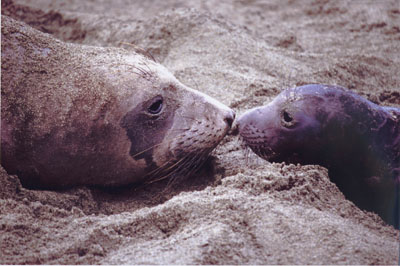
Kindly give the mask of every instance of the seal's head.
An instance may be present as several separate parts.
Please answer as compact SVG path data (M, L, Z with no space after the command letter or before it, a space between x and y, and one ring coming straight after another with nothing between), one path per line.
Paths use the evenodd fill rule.
M126 132L126 136L129 141L129 160L133 160L137 167L143 167L144 176L146 182L165 178L174 175L186 175L200 165L206 159L208 155L223 138L232 125L235 115L232 110L214 99L198 91L188 88L181 83L161 65L150 62L146 62L148 70L148 78L140 81L147 83L145 87L151 86L152 90L142 90L138 89L127 106L120 120L120 125Z
M398 177L400 146L400 124L398 119L399 109L379 106L341 87L326 85L314 84L284 90L268 105L255 108L244 113L238 120L239 132L245 143L259 156L272 162L281 162L307 164L318 164L328 168L331 180L336 183L346 197L356 203L359 207L376 212L388 222L399 221L392 216L395 191L395 181Z
M185 176L199 166L230 129L235 115L231 109L206 95L183 85L163 66L140 53L117 48L94 47L63 43L28 26L4 16L2 20L2 41L1 162L9 174L17 174L25 186L37 188L60 188L77 185L119 186L137 182L148 182L173 176Z
M257 107L248 111L241 116L238 121L239 131L246 144L258 155L263 158L270 161L277 162L287 161L288 162L298 162L306 159L308 156L317 145L311 145L311 143L316 143L322 130L321 124L323 119L320 108L325 100L320 97L315 91L311 93L311 85L286 90L281 93L271 102L265 106Z
M384 123L391 122L385 117L387 113L380 107L355 94L348 91L341 87L317 84L312 84L284 90L271 102L265 106L258 107L248 111L238 119L239 131L246 144L257 154L267 160L274 162L283 162L309 164L318 164L328 167L342 167L344 162L350 160L355 165L368 164L368 155L384 158L384 152L378 147L390 144L392 136L384 136L387 132L383 131L380 138L374 136ZM366 161L361 162L356 157ZM384 141L389 142L384 145Z

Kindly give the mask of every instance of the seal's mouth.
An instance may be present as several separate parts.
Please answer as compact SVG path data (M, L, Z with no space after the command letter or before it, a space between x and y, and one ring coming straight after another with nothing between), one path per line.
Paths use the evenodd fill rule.
M252 151L260 157L264 159L269 161L275 157L277 156L276 152L268 145L265 139L262 135L258 134L256 134L246 125L245 127L240 130L239 131L239 140L252 150Z
M270 162L281 163L281 162L290 163L298 163L301 161L299 155L295 153L287 154L273 150L271 147L263 143L249 143L245 141L245 143L255 154L264 159Z
M254 153L256 154L260 157L268 161L270 161L274 159L277 155L270 147L258 146L253 145L249 145L247 144Z
M247 124L240 128L239 129L239 139L257 155L262 158L268 161L273 162L296 162L298 157L294 154L286 154L283 150L274 148L269 137L265 133L255 128L250 124Z
M241 134L241 139L244 144L252 150L255 154L264 159L270 162L278 163L282 163L282 162L290 164L290 163L294 164L303 162L301 155L290 149L285 149L284 145L275 148L270 145L265 139L257 138L253 138L243 137Z

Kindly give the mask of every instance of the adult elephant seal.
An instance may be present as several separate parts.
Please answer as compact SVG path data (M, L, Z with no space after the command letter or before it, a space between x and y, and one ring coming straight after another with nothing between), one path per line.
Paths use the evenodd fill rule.
M280 93L272 102L265 106L255 108L246 112L238 119L239 131L244 141L257 155L271 162L282 162L306 164L317 164L327 167L332 181L336 183L346 197L356 203L359 207L376 212L389 223L397 224L398 218L393 216L393 204L398 204L398 198L395 202L395 191L400 179L400 108L379 106L341 87L335 86L315 84L288 89Z
M2 15L2 44L1 153L1 162L9 174L17 174L25 186L37 188L60 188L77 185L119 186L130 183L160 179L172 176L186 175L201 163L226 134L235 118L233 111L210 97L184 86L161 65L138 53L121 49L83 46L64 43L12 19Z

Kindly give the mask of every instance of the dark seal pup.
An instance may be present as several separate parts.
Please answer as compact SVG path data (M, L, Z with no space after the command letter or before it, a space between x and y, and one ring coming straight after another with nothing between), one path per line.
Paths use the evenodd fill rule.
M23 185L35 188L62 188L77 185L119 186L137 182L148 182L169 177L185 176L201 165L208 155L227 133L234 119L234 111L208 96L185 86L162 66L142 54L117 48L93 47L64 43L6 16L2 16L1 58L2 62L1 85L1 162L8 173L18 175Z
M392 224L398 224L394 221L393 214L395 189L400 180L400 108L379 106L339 86L314 84L284 90L268 105L249 110L239 118L238 125L240 134L244 141L257 155L271 162L282 162L306 164L317 164L327 167L331 178L345 195L349 199L356 203L359 207L376 212L385 220Z

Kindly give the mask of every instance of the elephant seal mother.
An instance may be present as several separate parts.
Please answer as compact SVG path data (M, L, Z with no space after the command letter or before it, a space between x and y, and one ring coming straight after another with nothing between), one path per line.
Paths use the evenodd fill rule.
M389 223L397 224L399 218L393 217L393 203L398 204L395 191L400 181L400 108L379 106L341 87L328 85L314 84L284 90L268 105L249 110L238 119L239 131L246 144L260 157L273 162L283 162L307 164L317 164L327 167L331 178L338 186L347 198L353 200L359 207L377 212Z
M184 86L162 66L141 54L121 49L84 46L64 43L6 16L2 16L2 69L1 82L2 86L1 111L1 163L9 174L17 174L25 186L39 188L60 188L76 185L118 186L139 181L147 181L179 175L186 175L201 163L226 134L235 118L233 111L210 97Z

